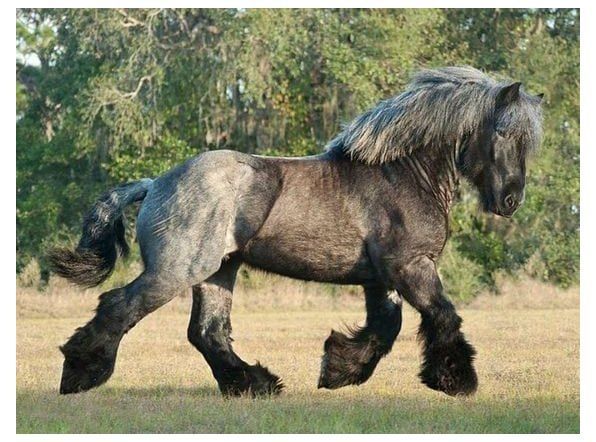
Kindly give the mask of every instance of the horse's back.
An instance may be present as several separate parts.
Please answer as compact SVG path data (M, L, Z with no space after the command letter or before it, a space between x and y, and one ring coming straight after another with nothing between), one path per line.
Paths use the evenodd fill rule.
M346 199L349 184L345 182L345 169L324 155L301 158L260 157L232 151L211 151L193 158L155 180L145 199L138 216L137 231L145 266L156 271L167 268L197 279L217 268L225 257L235 253L254 266L290 276L322 280L351 280L355 274L360 279L368 267L363 241L361 220L355 214L361 212L358 202Z

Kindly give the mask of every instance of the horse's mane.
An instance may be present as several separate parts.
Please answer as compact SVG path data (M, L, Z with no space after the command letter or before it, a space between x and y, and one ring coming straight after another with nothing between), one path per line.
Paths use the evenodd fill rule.
M353 159L369 164L381 164L405 156L422 147L439 146L454 143L463 136L479 128L486 118L493 116L497 91L507 83L499 83L479 70L469 67L447 67L443 68L422 70L415 74L404 92L399 95L381 102L355 119L327 145L327 150L346 155ZM537 127L524 128L518 123L515 128L521 131L533 131ZM535 134L527 133L528 138L536 138Z

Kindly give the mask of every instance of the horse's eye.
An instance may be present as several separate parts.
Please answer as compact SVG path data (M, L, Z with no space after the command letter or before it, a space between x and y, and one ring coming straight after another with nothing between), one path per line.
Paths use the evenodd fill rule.
M495 128L495 133L496 133L498 137L503 138L507 138L507 134L502 130L497 128Z

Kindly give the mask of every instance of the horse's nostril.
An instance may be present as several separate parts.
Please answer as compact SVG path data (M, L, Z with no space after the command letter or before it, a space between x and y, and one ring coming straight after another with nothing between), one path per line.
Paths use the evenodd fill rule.
M510 194L505 197L504 201L507 208L511 208L515 206L516 202L515 198Z

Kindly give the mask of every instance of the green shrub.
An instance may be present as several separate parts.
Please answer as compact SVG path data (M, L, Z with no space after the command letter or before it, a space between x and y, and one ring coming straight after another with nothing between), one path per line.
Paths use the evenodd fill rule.
M449 298L455 301L466 302L472 299L481 291L491 287L486 269L481 265L467 258L452 244L448 243L444 251L438 264L439 271L444 287L445 291Z

